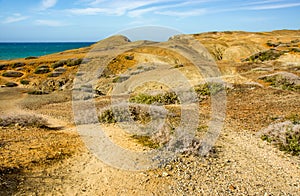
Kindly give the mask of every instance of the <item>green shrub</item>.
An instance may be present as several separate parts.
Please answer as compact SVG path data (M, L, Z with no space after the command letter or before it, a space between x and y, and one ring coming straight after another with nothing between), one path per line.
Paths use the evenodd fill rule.
M0 70L4 70L8 68L9 64L1 64L0 66Z
M285 53L286 52L281 51L273 50L275 49L271 49L269 50L257 53L251 56L246 59L245 60L245 61L256 62L262 62L271 60L275 60L279 58L279 57Z
M219 83L204 83L206 84L202 84L195 86L195 91L197 94L197 95L201 97L202 96L207 96L214 95L223 90L224 90L224 85Z
M153 141L150 136L136 135L132 135L134 136L130 136L134 139L140 144L144 146L146 146L152 149L156 149L160 147L159 143Z
M17 62L13 64L12 67L12 68L16 68L25 66L25 63L21 62Z
M270 125L270 126L263 130L261 137L261 139L268 142L273 144L278 147L281 151L285 151L293 155L300 155L300 125L298 124L294 124L294 123L290 121L286 121L286 122L279 123Z
M291 129L290 131L287 132L286 138L286 142L284 143L279 143L279 149L283 151L286 151L292 154L293 155L300 155L300 133L298 134L294 134Z
M13 82L9 82L4 85L7 87L15 87L19 85Z
M114 83L118 83L120 78L119 76L118 76L114 78L112 82Z
M300 48L291 48L290 51L293 52L300 52Z
M28 80L21 80L20 83L24 85L29 85L30 81Z
M69 59L66 61L66 65L69 67L80 65L82 63L83 59L79 58L75 58L73 59Z
M296 114L293 114L289 115L286 119L291 121L292 123L296 125L296 124L300 124L300 115Z
M274 43L269 41L265 44L267 44L267 46L272 47L276 47L280 45L280 43Z
M130 102L144 104L164 104L162 105L176 104L180 102L176 94L174 93L168 92L170 93L161 94L157 95L139 94L130 98Z
M128 60L133 60L134 58L134 56L130 56L129 55L125 56L125 59Z
M270 83L271 86L273 87L280 88L284 90L296 91L300 91L300 85L295 85L294 82L293 82L286 78L280 75L275 75L273 76L266 77L260 78L264 81Z
M115 118L115 117L112 110L105 110L98 118L99 122L104 123L116 123L117 121Z
M49 73L50 72L50 68L46 65L42 65L38 67L37 67L35 71L33 72L36 74L42 74Z
M35 90L33 91L29 91L28 94L33 95L40 95L49 94L49 92L39 90Z
M54 69L59 67L63 67L67 62L66 60L61 60L59 61L58 61L52 64L51 67Z
M2 76L7 77L22 77L24 74L20 72L14 71L10 71L3 73Z
M182 64L177 64L173 67L176 68L180 68L185 66Z
M129 110L128 112L127 107L121 106L117 106L113 109L110 109L104 110L98 118L99 122L104 123L109 123L124 122L128 122L130 119L134 121L138 121L141 123L145 124L151 121L151 117L149 113L143 110L138 106L135 106L131 105L130 107L129 105Z
M38 59L38 57L32 56L28 56L30 57L26 57L25 60Z

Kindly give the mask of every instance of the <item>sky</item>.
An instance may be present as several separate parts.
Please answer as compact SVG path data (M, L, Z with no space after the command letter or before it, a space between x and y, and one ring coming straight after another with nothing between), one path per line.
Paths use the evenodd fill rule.
M72 41L97 41L115 34L123 34L127 32L131 40L144 39L148 39L156 41L162 40L171 35L181 33L189 34L213 31L228 31L232 30L253 31L268 31L282 29L300 29L300 0L0 0L0 42L46 42L63 41L67 42Z

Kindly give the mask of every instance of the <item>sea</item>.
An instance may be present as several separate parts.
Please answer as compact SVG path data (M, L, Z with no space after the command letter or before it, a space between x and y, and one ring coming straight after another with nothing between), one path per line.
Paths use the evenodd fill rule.
M75 49L88 46L94 43L95 42L52 42L48 43L44 42L24 43L19 42L17 43L0 43L0 60L8 60L20 58L33 57L37 57L45 55L59 52L72 49Z

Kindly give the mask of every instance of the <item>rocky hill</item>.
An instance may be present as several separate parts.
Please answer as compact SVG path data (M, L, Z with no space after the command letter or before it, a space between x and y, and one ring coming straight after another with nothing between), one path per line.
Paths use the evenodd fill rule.
M103 94L106 94L110 87L103 87L108 83L113 83L120 75L121 79L137 72L141 72L145 69L155 69L147 62L152 62L152 64L163 64L183 70L190 73L194 73L191 67L191 62L180 54L166 48L170 41L162 43L155 43L147 41L130 42L129 39L123 36L113 36L97 43L89 47L76 50L72 50L40 57L38 58L29 58L6 61L0 61L0 84L10 86L19 86L27 88L32 88L37 91L50 92L72 87L72 82L76 74L79 65L89 62L93 58L93 54L99 47L103 50L107 50L118 47L123 47L124 52L115 57L114 59L107 63L107 67L103 74L106 76L101 78L95 89L104 90ZM240 80L244 82L248 82L253 78L244 78L240 75L241 71L258 68L262 66L274 70L275 68L296 73L299 68L300 42L299 31L294 31L283 30L279 31L254 33L248 32L214 32L197 34L193 35L194 39L198 40L209 52L216 61L223 75L230 76L235 76L227 80ZM129 69L131 69L130 73L125 73ZM196 78L196 76L191 76L191 78ZM143 64L147 67L142 68ZM200 81L194 81L195 84Z
M219 195L300 195L300 31L280 30L269 32L212 32L190 35L175 35L165 42L138 41L133 42L120 34L100 41L89 47L38 57L32 57L0 62L0 157L0 195L77 195ZM160 164L150 169L143 168L143 161L139 161L143 154L163 149L172 152L174 156L161 159L157 155L155 160L161 160ZM103 148L87 147L94 142L106 143L97 139L99 132L92 132L93 128L101 126L104 136L112 142ZM100 149L99 157L106 158L100 160L95 157L96 149ZM111 143L117 144L119 157L115 157L115 147ZM127 154L127 148L134 154Z

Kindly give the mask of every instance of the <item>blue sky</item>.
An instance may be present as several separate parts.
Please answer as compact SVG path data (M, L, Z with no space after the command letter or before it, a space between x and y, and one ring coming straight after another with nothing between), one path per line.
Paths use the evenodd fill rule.
M268 31L278 29L300 29L300 0L181 0L0 0L0 42L29 41L97 41L106 37L127 29L144 26L157 26L171 28L183 33L195 33L211 31L239 30L250 31ZM153 31L153 30L146 29L143 34L146 39ZM171 31L169 34L175 33ZM135 39L134 35L131 39Z

